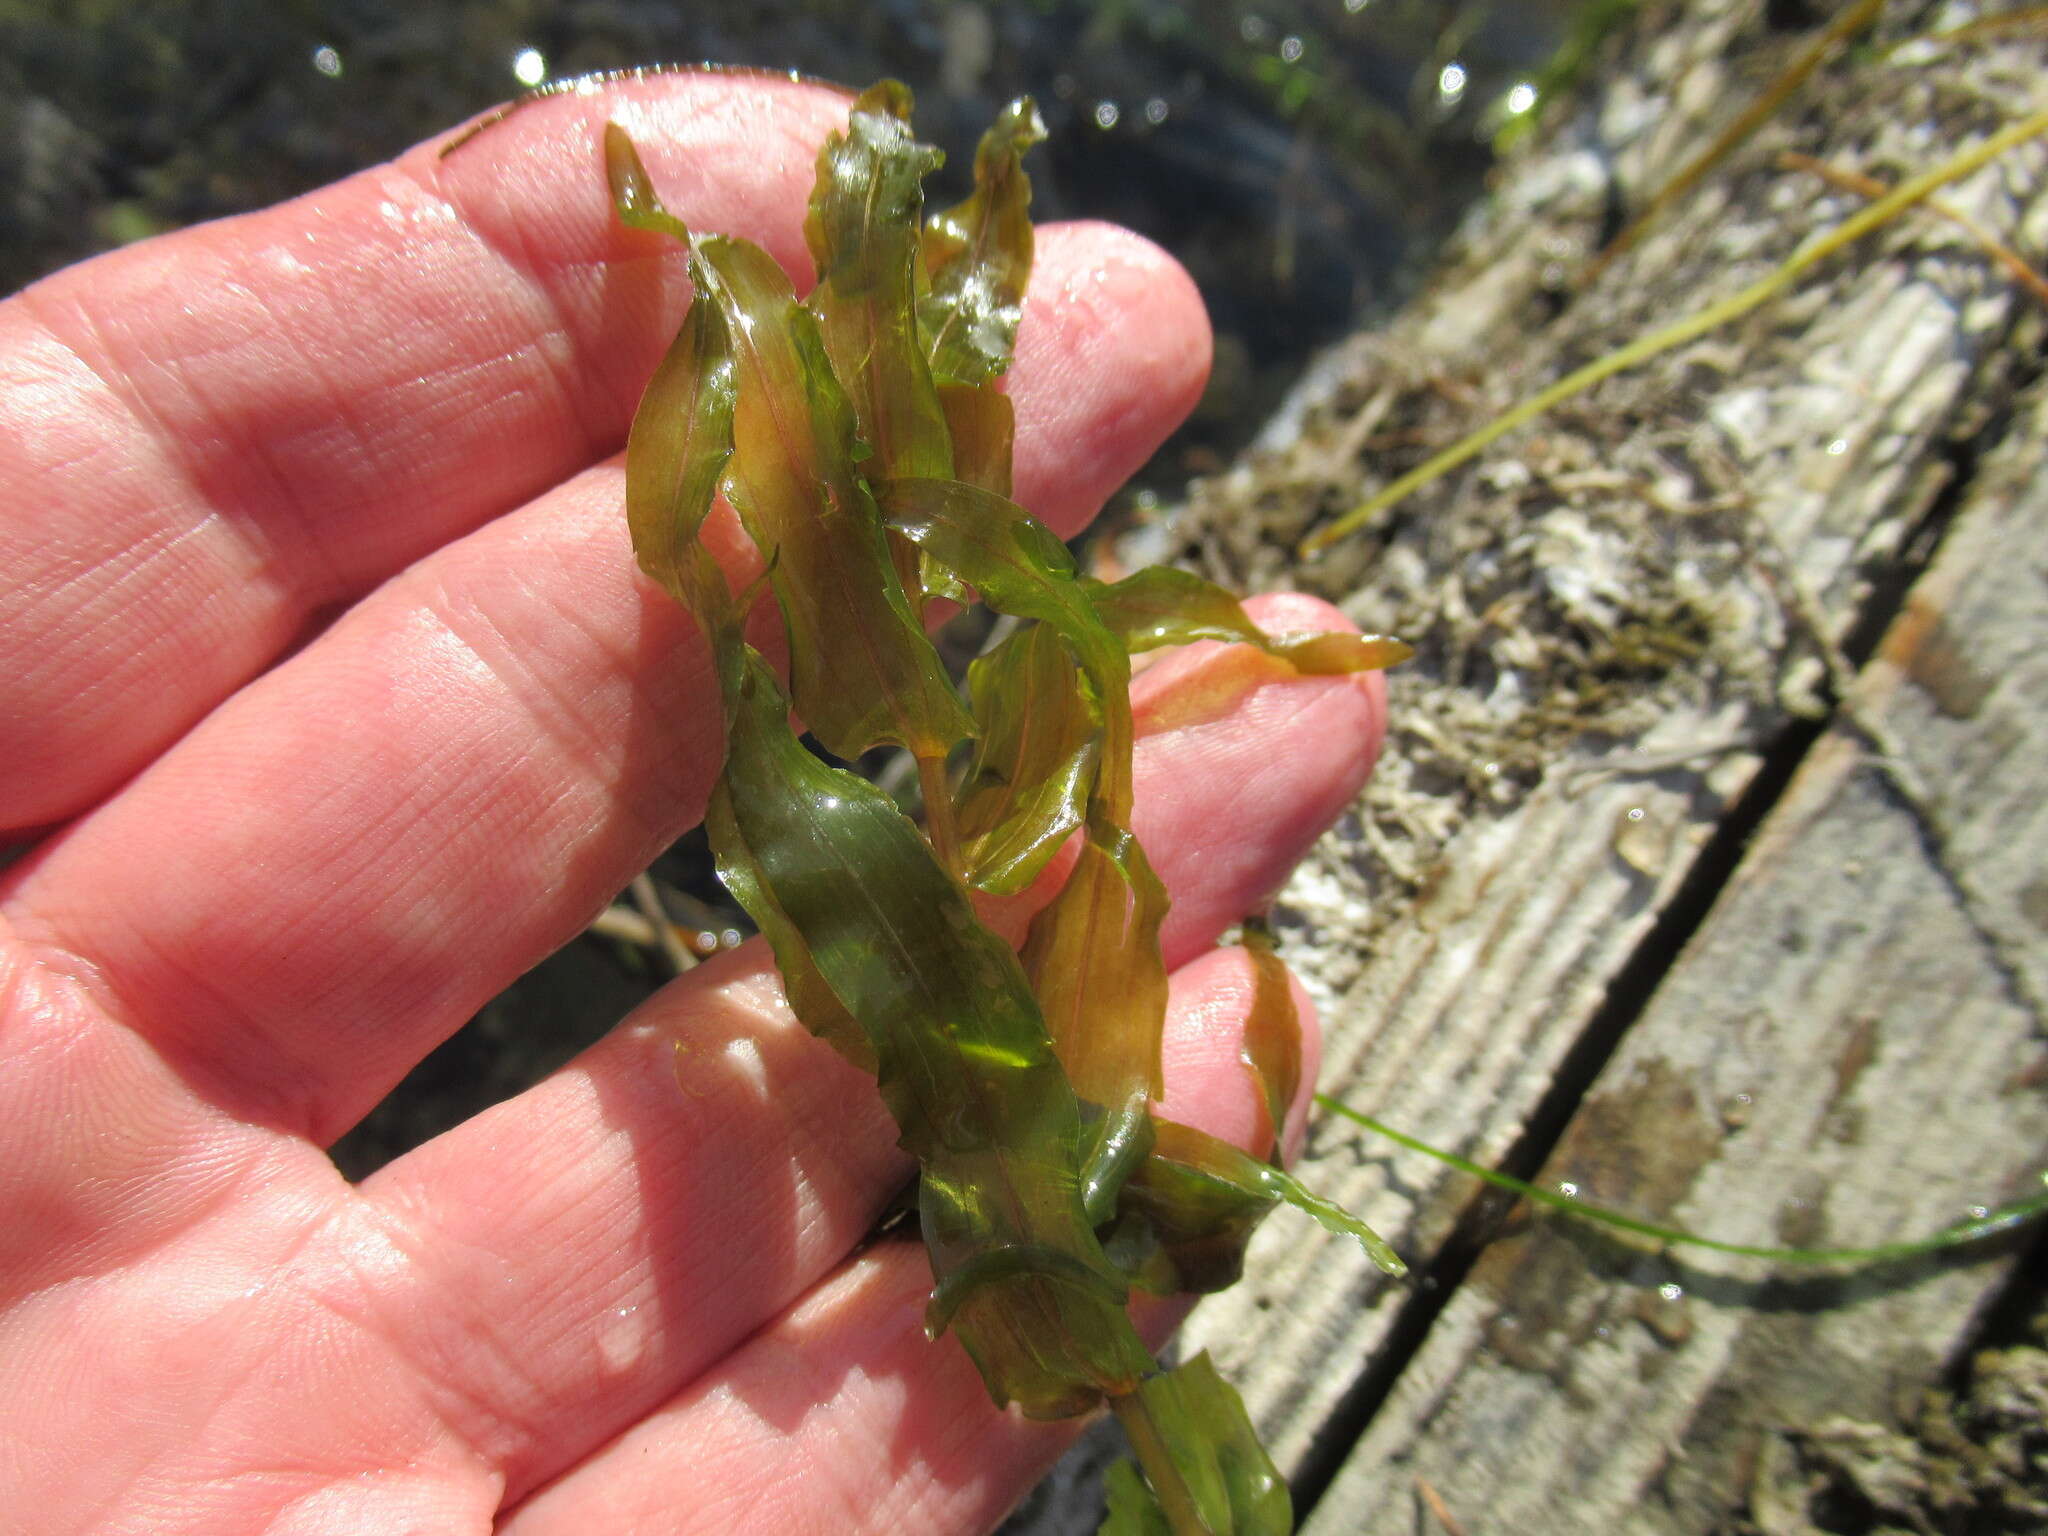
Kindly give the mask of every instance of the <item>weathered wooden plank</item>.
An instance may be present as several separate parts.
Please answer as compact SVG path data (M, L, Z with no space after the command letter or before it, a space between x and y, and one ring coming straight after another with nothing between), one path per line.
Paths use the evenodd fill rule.
M1974 481L1967 506L1863 681L1862 707L1890 727L1939 798L1932 826L1851 732L1832 731L1809 756L1709 917L1599 1080L1542 1176L1594 1199L1750 1244L1866 1244L1930 1230L2032 1190L2048 1157L2048 1047L2013 967L2039 963L2042 945L1988 930L1984 915L2041 881L2048 822L2048 542L2048 389L2035 388L2029 411ZM1769 1437L1838 1414L1881 1421L1964 1342L1977 1304L2010 1267L2010 1251L1773 1280L1759 1265L1623 1246L1567 1222L1539 1221L1491 1247L1441 1317L1318 1510L1312 1532L1411 1532L1415 1481L1426 1480L1467 1531L1705 1531L1770 1467Z
M1291 539L1356 491L1360 447L1424 437L1432 447L1558 371L1761 274L1812 228L1852 209L1771 166L1788 144L1891 176L1928 165L1993 116L1985 90L2016 111L2048 94L2030 51L1991 52L1942 82L1866 59L1788 125L1768 130L1732 171L1552 325L1536 321L1549 269L1587 243L1598 215L1602 161L1670 168L1790 46L1767 38L1751 4L1696 5L1667 37L1650 15L1600 119L1509 187L1472 235L1473 257L1419 310L1326 367L1318 400L1296 411L1294 441L1213 486L1192 510L1203 560L1229 579L1321 587L1361 620L1419 640L1423 655L1394 685L1395 748L1345 834L1327 843L1286 896L1291 956L1324 1002L1330 1090L1436 1143L1491 1161L1512 1148L1646 941L1759 766L1751 752L1589 785L1577 768L1744 736L1767 744L1819 670L1806 619L1839 639L1877 612L1954 469L1949 439L2006 399L2018 299L1960 237L1923 219L1748 323L1622 381L1507 443L1484 464L1418 496L1319 572L1296 567ZM1190 1331L1237 1378L1286 1467L1313 1472L1407 1302L1340 1244L1291 1226L1262 1235L1245 1289L1204 1305ZM1313 1147L1306 1176L1374 1221L1425 1267L1472 1196L1466 1181L1325 1128ZM2038 145L1951 194L1991 225L2038 243L2048 223ZM1925 25L1934 8L1896 8L1895 30ZM1942 1210L1980 1193L1965 1173Z
M1726 870L1712 848L1826 674L1824 646L1873 632L1945 518L1975 431L2010 405L2016 359L2040 344L2011 285L1954 229L1917 214L1746 322L1601 387L1396 508L1313 568L1299 565L1295 541L1409 464L1565 370L1765 274L1808 234L1860 206L1774 164L1785 147L1896 180L2048 97L2034 42L2007 38L1929 67L1867 53L1837 66L1633 254L1574 299L1567 279L1601 236L1614 177L1636 198L1708 138L1807 36L1771 31L1756 0L1649 6L1602 72L1604 94L1517 167L1466 231L1463 255L1404 316L1330 355L1248 460L1194 494L1168 549L1241 587L1306 587L1419 644L1418 661L1392 676L1393 741L1373 785L1288 889L1279 914L1290 957L1323 1007L1326 1089L1420 1136L1490 1163L1520 1148L1541 1108L1632 1023L1640 977L1669 960L1659 923ZM1691 1035L1661 1051L1633 1045L1582 1120L1581 1138L1618 1123L1660 1155L1613 1198L1773 1225L1788 1197L1808 1199L1828 1240L1932 1226L2001 1191L1976 1159L2000 1132L1988 1116L1943 1122L1972 1146L1939 1155L1954 1182L1859 1199L1907 1168L1870 1096L1902 1079L1932 1100L1952 1065L1910 1046L1907 976L1877 992L1809 947L1814 1015L1850 996L1879 1057L1844 1078L1843 1106L1864 1111L1865 1163L1841 1147L1838 1195L1741 1163L1766 1138L1760 1086L1790 1118L1769 1137L1813 1136L1814 1095L1832 1092L1841 1041L1823 1071L1758 1066L1807 1019L1771 1014L1725 1070ZM1336 1466L1436 1298L1382 1281L1349 1245L1281 1216L1258 1238L1243 1286L1199 1309L1187 1333L1238 1381L1278 1460L1313 1494ZM1312 1528L1416 1529L1412 1471L1449 1426L1405 1405L1453 1404L1501 1309L1486 1289L1511 1248L1445 1309ZM1958 993L1942 1020L1966 1038L2009 1030L2041 990L2030 941L2039 885L1963 864L1971 905L1947 913L1939 972ZM1313 1138L1304 1176L1380 1226L1428 1277L1476 1195L1465 1178L1327 1124ZM1504 1369L1529 1406L1570 1402L1580 1364L1560 1343L1586 1324L1560 1260L1511 1273L1540 1370ZM1529 1434L1481 1411L1430 1467L1470 1530L1629 1529L1630 1508L1610 1501L1605 1522L1559 1501L1522 1526L1467 1491L1508 1487L1471 1469L1498 1450L1482 1431ZM1871 899L1922 900L1915 842L1848 744L1832 746ZM2028 250L2048 242L2048 153L2035 143L1947 195ZM1701 1273L1677 1303L1629 1290L1624 1332L1707 1335L1737 1299ZM1638 1378L1596 1378L1620 1399L1605 1431L1653 1447L1648 1410L1688 1401L1689 1376L1653 1354ZM1985 1274L1957 1269L1922 1282L1948 1323L1912 1322L1881 1375L1938 1355ZM1557 1502L1600 1461L1584 1441L1504 1449L1516 1470ZM1929 805L1973 859L1988 836L1961 788ZM1889 705L1930 755L1920 778L1961 786L1950 741ZM1746 1060L1751 1130L1731 1137L1717 1088ZM1966 702L1993 671L1925 659ZM1940 6L1887 6L1893 38L1933 26ZM1085 1529L1073 1506L1049 1501L1029 1530ZM1849 1319L1890 1318L1888 1295L1855 1291ZM1828 1356L1808 1374L1823 1385L1854 1363ZM1690 1182L1691 1160L1725 1145L1706 1178ZM2005 990L1977 995L1988 954ZM2025 797L2004 779L1973 793ZM1824 784L1825 753L1800 783Z

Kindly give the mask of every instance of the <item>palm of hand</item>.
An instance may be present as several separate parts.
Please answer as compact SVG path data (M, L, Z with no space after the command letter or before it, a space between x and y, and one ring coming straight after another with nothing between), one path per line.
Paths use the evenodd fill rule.
M970 1530L990 1524L1057 1452L1066 1432L996 1414L958 1348L922 1338L923 1254L901 1245L846 1258L906 1169L872 1085L794 1025L758 945L691 972L558 1075L350 1187L321 1150L492 993L557 944L700 813L717 754L716 696L690 623L632 572L613 449L687 298L677 265L620 240L593 150L604 117L625 114L693 226L744 231L798 272L811 153L846 105L819 88L686 75L542 103L446 162L427 149L281 208L128 250L58 276L0 307L0 538L10 573L0 624L0 825L41 837L0 883L0 1381L0 1507L34 1511L37 1531ZM1372 675L1266 686L1224 718L1153 733L1139 746L1140 830L1171 890L1170 1113L1223 1134L1250 1135L1260 1113L1234 1061L1247 972L1213 936L1269 890L1361 781L1377 746L1383 699ZM1019 499L1069 533L1190 407L1208 365L1199 301L1171 262L1117 230L1047 229L1016 370ZM1141 713L1205 663L1200 647L1147 668L1134 695ZM1275 598L1261 616L1286 628L1334 621L1319 604Z

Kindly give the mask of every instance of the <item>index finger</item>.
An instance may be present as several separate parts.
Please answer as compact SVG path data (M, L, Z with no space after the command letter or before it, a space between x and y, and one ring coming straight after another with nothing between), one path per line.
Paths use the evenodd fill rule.
M817 145L846 115L847 99L829 88L782 79L698 73L660 76L540 101L443 159L437 142L285 205L132 247L58 274L0 305L0 560L12 578L0 592L0 730L18 749L0 758L0 832L44 824L89 807L333 609L450 539L528 501L620 447L639 392L688 303L679 254L615 224L597 149L604 120L617 116L643 145L666 201L695 227L745 234L808 283L801 223ZM1067 491L1082 506L1108 487L1076 486Z

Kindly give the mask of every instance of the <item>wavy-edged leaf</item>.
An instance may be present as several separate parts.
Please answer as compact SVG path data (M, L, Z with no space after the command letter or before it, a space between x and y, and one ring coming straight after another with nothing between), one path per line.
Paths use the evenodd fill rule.
M1390 637L1335 631L1268 635L1253 622L1230 591L1193 573L1169 567L1148 567L1112 584L1089 579L1083 585L1097 613L1131 652L1200 640L1248 643L1284 661L1301 674L1337 674L1385 668L1410 658L1413 647Z
M716 307L694 303L642 396L628 435L626 500L631 539L641 569L698 617L708 636L730 619L731 600L722 578L698 537L732 452L737 383L729 331ZM629 137L613 123L605 132L607 165L621 221L690 241L688 228L661 208Z
M1166 1295L1181 1290L1205 1292L1226 1288L1241 1274L1244 1246L1262 1217L1278 1202L1295 1206L1334 1233L1355 1239L1378 1267L1394 1277L1406 1274L1405 1263L1369 1226L1334 1203L1313 1193L1284 1171L1190 1127L1155 1117L1153 1150L1123 1186L1115 1226L1104 1246L1114 1262L1141 1288Z
M937 655L913 617L866 484L856 471L853 411L832 373L814 316L797 304L786 276L766 253L744 241L709 236L696 241L691 271L698 303L716 306L732 336L738 386L732 456L724 482L726 493L769 565L770 579L789 632L793 697L806 724L833 754L849 759L882 742L902 744L920 757L942 757L973 728Z
M1110 1467L1104 1477L1105 1517L1097 1531L1097 1536L1175 1536L1169 1521L1134 1461L1120 1460Z
M963 202L930 216L921 240L921 264L927 281L917 307L934 377L943 383L982 384L1008 370L1033 257L1033 236L1029 217L1030 181L1021 164L1023 153L1046 136L1035 103L1027 96L1012 102L980 140L975 157L973 193Z
M768 878L738 828L728 786L722 777L715 787L706 814L706 833L716 854L719 877L729 893L753 919L773 951L785 995L799 1022L872 1077L880 1068L873 1042L818 970L803 935L768 884Z
M938 393L952 439L954 478L1008 498L1012 487L1012 455L1014 436L1014 409L1009 398L992 387L949 384L940 386Z
M972 586L998 611L1047 622L1067 642L1095 690L1105 734L1094 800L1096 820L1127 827L1131 810L1129 672L1128 656L1082 594L1071 555L1055 535L1027 511L999 495L960 481L906 479L881 482L876 489L885 521Z
M691 238L688 228L663 207L633 143L623 128L609 121L605 127L603 141L608 184L615 207L622 223L633 228L670 235L688 244Z
M1270 1146L1268 1161L1280 1162L1286 1114L1299 1089L1302 1069L1302 1030L1287 969L1277 954L1272 931L1261 917L1243 923L1242 941L1253 966L1253 994L1242 1038L1241 1057L1259 1090L1266 1112Z
M915 139L909 127L910 93L897 81L885 81L864 91L853 104L847 130L831 134L817 157L817 178L804 230L820 278L806 305L817 317L834 372L851 399L862 438L875 450L873 472L886 476L951 477L953 461L947 426L916 321L915 292L923 177L944 161L940 151Z
M961 841L966 879L974 887L997 894L1013 894L1030 884L1080 823L1099 755L1100 715L1082 691L1077 667L1057 632L1042 624L1022 627L968 667L968 683L979 735L955 802L955 821Z
M1169 898L1135 838L1127 831L1092 821L1073 872L1054 900L1035 917L1021 955L1058 1055L1078 1095L1102 1111L1089 1128L1082 1162L1084 1207L1098 1225L1114 1217L1119 1190L1153 1145L1148 1103L1164 1095L1161 1042L1168 987L1159 941L1160 928Z
M914 826L880 789L805 752L787 722L788 700L760 655L734 639L719 648L729 757L711 826L718 863L792 966L786 974L811 977L858 1023L873 1048L879 1085L908 1149L923 1166L919 1211L937 1285L929 1318L935 1332L951 1323L999 1403L1013 1400L1032 1417L1066 1417L1129 1387L1150 1363L1123 1310L1124 1280L1105 1259L1082 1207L1079 1175L1080 1111L1014 953L978 921L963 889L940 868Z
M1102 1112L1091 1128L1082 1164L1084 1193L1091 1219L1107 1220L1119 1188L1150 1142L1147 1101L1161 1093L1159 1056L1167 981L1157 939L1168 898L1128 829L1131 806L1131 729L1128 656L1083 597L1070 553L1033 515L1004 498L958 481L897 480L879 487L887 523L976 588L998 610L1041 621L1059 634L1092 684L1103 727L1099 763L1086 815L1088 834L1077 866L1058 896L1034 921L1024 957L1060 1058L1078 1094Z
M1292 1500L1285 1482L1260 1444L1241 1400L1204 1351L1173 1369L1148 1378L1134 1395L1115 1403L1116 1412L1143 1463L1153 1510L1145 1510L1126 1478L1119 1492L1123 1510L1114 1509L1100 1531L1108 1536L1152 1536L1163 1529L1175 1533L1203 1532L1210 1536L1287 1536L1293 1529Z

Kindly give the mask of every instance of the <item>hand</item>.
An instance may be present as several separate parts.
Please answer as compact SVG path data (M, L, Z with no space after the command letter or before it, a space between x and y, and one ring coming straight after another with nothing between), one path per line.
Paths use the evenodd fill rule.
M669 203L697 228L743 232L804 273L801 218L815 147L846 110L835 93L782 82L684 74L538 102L444 160L433 145L282 207L135 246L60 274L0 305L0 831L33 843L0 885L0 1504L39 1532L302 1532L969 1531L994 1522L1070 1434L995 1412L956 1342L921 1337L926 1259L909 1243L847 1256L908 1170L871 1084L795 1025L757 943L685 975L557 1075L350 1187L322 1150L494 992L557 946L701 813L719 741L715 693L691 622L632 568L616 454L641 387L687 303L679 261L613 225L597 145L607 115L631 129ZM1377 676L1265 685L1222 718L1153 731L1139 746L1140 832L1176 899L1165 942L1174 978L1168 1113L1247 1138L1261 1114L1235 1051L1249 968L1213 937L1262 898L1356 791L1377 749L1383 704ZM1114 228L1046 228L1016 369L1018 498L1071 533L1191 406L1207 372L1207 325L1187 278L1154 248ZM1139 715L1206 665L1200 646L1140 674ZM1342 622L1310 599L1268 599L1264 621L1289 628Z

